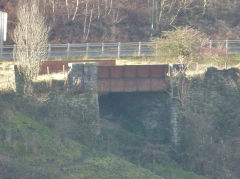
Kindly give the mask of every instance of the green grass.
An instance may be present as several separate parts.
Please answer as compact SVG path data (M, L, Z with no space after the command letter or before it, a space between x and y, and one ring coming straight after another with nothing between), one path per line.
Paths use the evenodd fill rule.
M141 133L142 128L137 128L125 129L124 125L119 129L103 129L101 134L94 138L88 137L89 145L82 142L81 138L73 140L66 136L59 135L52 127L51 129L44 124L47 120L50 122L55 120L46 115L48 111L44 115L39 113L39 106L27 98L22 99L11 94L0 96L0 178L4 178L8 177L13 178L42 178L83 179L87 178L92 179L113 179L143 179L147 178L152 179L162 179L170 173L174 176L196 176L196 179L202 179L190 172L183 171L176 166L176 168L166 168L158 166L144 168L142 164L146 157L144 152L146 142L149 142L145 134ZM168 157L166 150L161 147L161 153L164 153L164 158L162 155L160 159L164 161L162 166L167 166L171 161ZM89 103L83 100L84 105ZM151 164L152 158L148 160ZM58 119L54 122L60 122ZM118 123L113 120L112 123Z
M106 156L77 142L66 137L62 138L58 136L51 130L37 121L14 108L14 104L9 103L10 100L17 100L17 98L12 97L7 101L3 102L2 98L0 102L0 111L2 114L0 118L0 170L3 171L0 176L4 178L10 176L8 171L13 171L12 178L16 178L16 176L24 178L94 178L132 178L130 179L139 178L161 178L160 176L156 175L150 171L137 166L125 160L110 154ZM24 162L24 166L20 164Z
M176 167L168 167L157 164L155 165L149 166L149 170L150 168L152 172L153 171L157 174L162 176L167 179L207 179L207 177L201 176L196 174L192 172L186 171Z
M94 158L84 161L83 165L78 165L70 167L67 169L65 169L65 174L63 178L67 178L70 177L78 179L84 178L111 179L120 179L124 178L129 179L147 179L145 178L152 179L164 179L160 176L156 175L150 171L141 167L138 167L133 164L114 156L107 156L109 157L101 158Z
M21 160L27 161L33 165L40 164L49 163L62 164L67 161L72 161L83 157L83 153L86 153L87 149L83 146L69 139L63 140L55 136L48 128L43 126L37 122L33 120L19 112L12 112L9 117L1 120L0 126L0 130L1 136L4 136L0 143L1 147L0 150L1 154L6 155L12 158L17 158Z

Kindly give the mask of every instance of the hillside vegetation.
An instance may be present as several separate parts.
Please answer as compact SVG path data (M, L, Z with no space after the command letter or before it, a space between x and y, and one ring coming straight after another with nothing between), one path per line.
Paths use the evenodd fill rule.
M130 63L181 63L186 65L188 70L197 71L195 75L180 73L166 78L174 87L165 91L140 93L128 93L98 94L93 91L85 93L80 93L78 88L64 90L64 80L32 81L28 92L21 96L17 93L10 92L8 88L0 93L0 178L27 178L99 179L202 179L235 179L240 178L240 123L239 119L240 71L236 68L226 69L238 64L238 56L227 55L221 53L225 47L214 47L209 53L204 45L209 38L220 39L238 39L240 2L236 0L156 0L154 18L154 35L163 37L154 39L157 44L156 57L138 57ZM151 33L151 10L153 5L151 0L88 0L84 1L74 0L44 0L38 1L42 11L51 27L50 43L108 42L113 41L148 41ZM9 37L10 37L17 22L16 15L18 0L1 0L0 9L9 13ZM224 67L223 71L212 67L200 75L199 70L201 66L208 67L212 65ZM171 119L173 102L175 106L176 120L174 126ZM1 83L6 82L6 70L0 77ZM117 64L129 63L126 59ZM11 38L6 42L12 44ZM173 136L177 139L173 142Z
M93 108L87 94L74 95L70 94L65 97L57 93L45 93L35 91L36 96L20 97L10 93L0 95L0 160L1 178L15 178L19 175L23 178L88 178L92 179L99 178L126 178L133 179L142 178L199 179L209 178L236 179L240 177L239 132L239 88L239 69L219 70L211 68L203 75L186 78L182 76L178 82L178 106L178 145L172 144L172 127L170 121L170 99L168 91L151 93L120 93L103 95L99 97L101 118L100 123L101 132L96 135L91 132L93 128L91 121L96 117L91 112Z
M47 19L48 23L51 28L50 42L55 43L72 43L89 42L142 41L150 41L152 9L153 5L151 0L88 0L84 1L74 0L44 0L39 2L43 13ZM206 34L212 39L239 39L239 31L240 27L239 23L240 15L239 11L240 3L238 0L155 0L154 31L154 36L160 36L162 31L170 30L180 26L190 26L197 29ZM11 36L17 22L16 15L19 0L1 0L0 5L0 10L5 11L9 13L9 20L8 24L9 30L8 37L8 43L12 43Z
M42 124L37 120L32 118L36 117L39 118L39 116L29 116L25 113L33 112L30 110L40 110L36 108L27 108L28 112L21 108L19 111L18 105L24 104L18 97L1 95L0 112L1 110L0 125L1 140L0 143L0 171L1 169L0 177L3 178L79 178L143 178L157 178L161 179L162 177L156 175L150 171L137 166L114 155L105 155L98 152L83 145L78 142L66 137L61 137L55 132ZM14 106L13 102L18 104ZM39 120L44 120L40 118Z
M171 175L171 178L183 178L205 179L193 173L182 170L181 167L174 165L154 165L154 169L150 166L143 167L140 163L136 163L137 155L142 155L141 153L132 155L131 151L136 143L143 144L141 140L146 140L139 132L137 128L130 131L121 127L117 130L104 127L100 136L94 137L90 135L86 136L84 131L77 132L81 126L72 126L73 121L71 121L77 113L70 115L73 111L63 116L62 110L58 104L49 102L40 103L32 98L20 98L12 94L2 94L0 97L0 133L1 137L0 142L0 178L88 178L92 179L99 178L105 179L109 178L120 179L126 178L133 179L162 179ZM116 138L115 143L121 148L113 148L112 138ZM140 152L143 146L136 146L135 152ZM120 147L122 145L127 148Z

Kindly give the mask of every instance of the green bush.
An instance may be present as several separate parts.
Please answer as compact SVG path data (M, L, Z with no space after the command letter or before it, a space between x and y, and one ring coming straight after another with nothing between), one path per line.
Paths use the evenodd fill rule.
M206 44L208 40L205 35L196 29L194 29L189 27L186 27L182 28L176 28L175 30L171 31L166 31L162 33L162 37L160 38L155 38L154 40L157 44L157 49L156 47L157 53L157 57L161 59L167 60L171 62L175 62L178 61L179 63L179 58L183 59L192 60L199 55L202 47Z

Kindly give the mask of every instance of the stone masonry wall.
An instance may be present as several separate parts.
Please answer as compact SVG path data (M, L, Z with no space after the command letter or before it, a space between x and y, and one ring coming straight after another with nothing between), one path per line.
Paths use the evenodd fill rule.
M99 125L99 112L98 93L97 86L98 64L96 63L72 63L71 65L70 63L71 69L68 74L67 85L67 94L73 94L75 99L80 99L79 101L82 102L82 99L81 99L83 95L80 93L84 93L86 98L89 98L85 100L87 106L86 115L90 122L92 123L89 125L93 127L91 129L93 133L97 134L100 132Z

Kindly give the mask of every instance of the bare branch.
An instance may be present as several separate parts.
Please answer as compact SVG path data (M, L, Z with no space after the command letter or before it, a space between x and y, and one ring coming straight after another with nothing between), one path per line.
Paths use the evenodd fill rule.
M30 81L38 75L41 62L47 55L47 47L49 28L46 26L45 19L39 11L39 7L36 0L20 0L17 15L19 22L14 30L13 39L16 44L16 50L15 59L19 68L24 75L26 80Z

